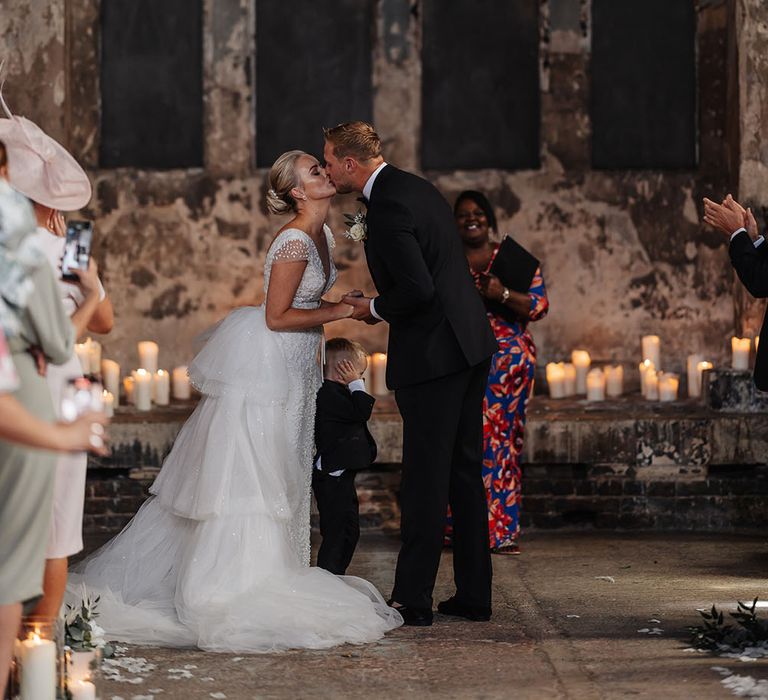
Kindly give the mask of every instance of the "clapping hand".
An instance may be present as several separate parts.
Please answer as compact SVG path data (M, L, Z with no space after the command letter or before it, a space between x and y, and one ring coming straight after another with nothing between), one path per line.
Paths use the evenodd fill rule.
M704 198L704 221L715 228L719 229L730 236L740 228L746 228L749 234L753 239L757 238L757 225L751 210L743 208L729 193L721 205L707 198Z

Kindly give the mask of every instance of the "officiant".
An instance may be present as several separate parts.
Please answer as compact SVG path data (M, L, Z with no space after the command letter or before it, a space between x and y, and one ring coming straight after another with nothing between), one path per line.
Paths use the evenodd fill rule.
M454 204L454 215L465 253L477 287L484 300L489 320L500 348L493 357L483 406L484 436L483 476L488 498L490 548L496 554L519 554L521 479L520 461L523 443L526 409L533 382L536 359L536 350L528 324L545 317L549 305L545 286L538 260L508 236L502 242L496 242L497 222L492 206L484 194L476 191L463 191ZM445 543L450 544L452 534L450 514Z

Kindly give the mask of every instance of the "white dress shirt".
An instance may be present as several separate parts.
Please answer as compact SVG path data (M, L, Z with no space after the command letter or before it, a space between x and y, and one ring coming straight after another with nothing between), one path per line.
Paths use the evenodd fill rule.
M363 196L366 200L370 200L373 185L378 175L387 164L385 160L372 172L363 188L362 192ZM371 315L380 320L385 320L375 311L375 298L371 298L369 307Z
M758 238L753 241L753 244L756 249L758 247L763 243L765 239L764 235L759 235ZM730 239L732 241L735 237L737 235L742 232L747 232L745 228L742 227L733 232Z

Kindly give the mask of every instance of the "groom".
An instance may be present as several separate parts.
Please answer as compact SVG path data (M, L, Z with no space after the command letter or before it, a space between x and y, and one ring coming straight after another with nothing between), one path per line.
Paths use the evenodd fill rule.
M423 179L387 164L381 154L381 140L369 123L351 122L324 130L326 171L339 193L361 192L368 208L365 247L368 266L379 295L373 299L348 294L343 301L355 307L353 318L371 323L382 321L390 323L387 374L387 385L393 390L403 421L403 462L401 492L401 541L391 605L399 609L407 625L432 625L432 595L441 555L447 509L450 503L454 526L453 551L456 595L438 605L438 612L474 620L489 620L491 613L491 573L486 496L481 474L482 444L482 403L492 355L498 347L471 277L449 205L435 187Z

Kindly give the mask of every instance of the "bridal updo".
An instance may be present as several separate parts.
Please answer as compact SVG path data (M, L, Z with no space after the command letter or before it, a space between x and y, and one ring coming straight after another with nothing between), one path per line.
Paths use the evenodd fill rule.
M266 198L269 211L274 214L284 214L297 211L297 202L290 193L292 189L300 184L296 172L296 161L302 156L307 155L303 150L291 150L279 156L271 168L269 175L269 187Z

